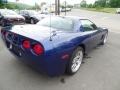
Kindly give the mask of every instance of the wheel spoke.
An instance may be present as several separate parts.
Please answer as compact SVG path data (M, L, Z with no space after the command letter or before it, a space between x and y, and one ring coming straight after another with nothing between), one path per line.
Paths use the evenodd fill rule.
M72 70L73 68L75 71L76 65L77 64L73 64L72 66Z
M76 72L79 68L81 64L83 56L83 52L82 51L78 51L75 56L73 60L71 68L73 72Z

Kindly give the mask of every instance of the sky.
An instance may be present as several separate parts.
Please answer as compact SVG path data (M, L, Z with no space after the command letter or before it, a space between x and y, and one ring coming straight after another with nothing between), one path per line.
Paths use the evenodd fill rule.
M40 4L41 2L54 3L56 1L54 0L20 0L17 2L24 3L30 5L34 5L36 3ZM69 5L70 4L76 4L81 2L83 0L66 0ZM94 0L86 0L88 4L93 3L96 1ZM15 0L9 0L7 1L13 2L17 1ZM61 3L65 1L65 0L60 0Z

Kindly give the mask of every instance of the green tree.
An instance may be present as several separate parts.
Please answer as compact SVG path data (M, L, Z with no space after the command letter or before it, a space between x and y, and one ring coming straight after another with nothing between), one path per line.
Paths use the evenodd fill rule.
M93 5L92 4L88 4L87 7L88 8L93 8Z
M110 6L115 8L119 7L120 9L120 0L110 0L109 3Z
M93 6L96 7L107 7L118 8L119 7L120 9L120 0L99 0L95 1L95 2Z
M40 9L40 6L36 3L35 2L35 7L36 9Z
M87 2L84 0L82 0L80 4L81 7L86 7L87 6Z
M106 7L107 1L108 0L97 0L96 2L95 0L94 6L97 7Z
M4 6L3 0L0 0L0 8L3 8Z

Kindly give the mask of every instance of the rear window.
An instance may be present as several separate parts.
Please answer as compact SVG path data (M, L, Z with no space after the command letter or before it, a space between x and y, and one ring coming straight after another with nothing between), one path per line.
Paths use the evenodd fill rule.
M50 18L46 18L37 23L39 25L43 26L50 27L62 30L69 31L73 30L73 20L68 18L56 17L50 17L52 18L48 17Z

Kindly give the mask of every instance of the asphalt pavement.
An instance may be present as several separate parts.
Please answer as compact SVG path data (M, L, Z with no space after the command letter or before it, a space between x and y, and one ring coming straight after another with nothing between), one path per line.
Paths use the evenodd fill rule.
M120 37L120 28L119 30L120 22L120 15L111 14L105 13L96 12L80 10L71 10L73 11L66 14L71 15L75 15L83 17L87 17L89 18L99 26L108 27L110 31L109 34L108 40L106 44L106 45L97 47L92 51L89 54L84 60L84 62L81 67L80 69L75 75L71 76L64 75L57 77L53 77L53 78L43 75L42 75L33 69L27 66L23 63L12 56L4 46L0 38L0 85L0 90L120 90L120 41L119 43Z

